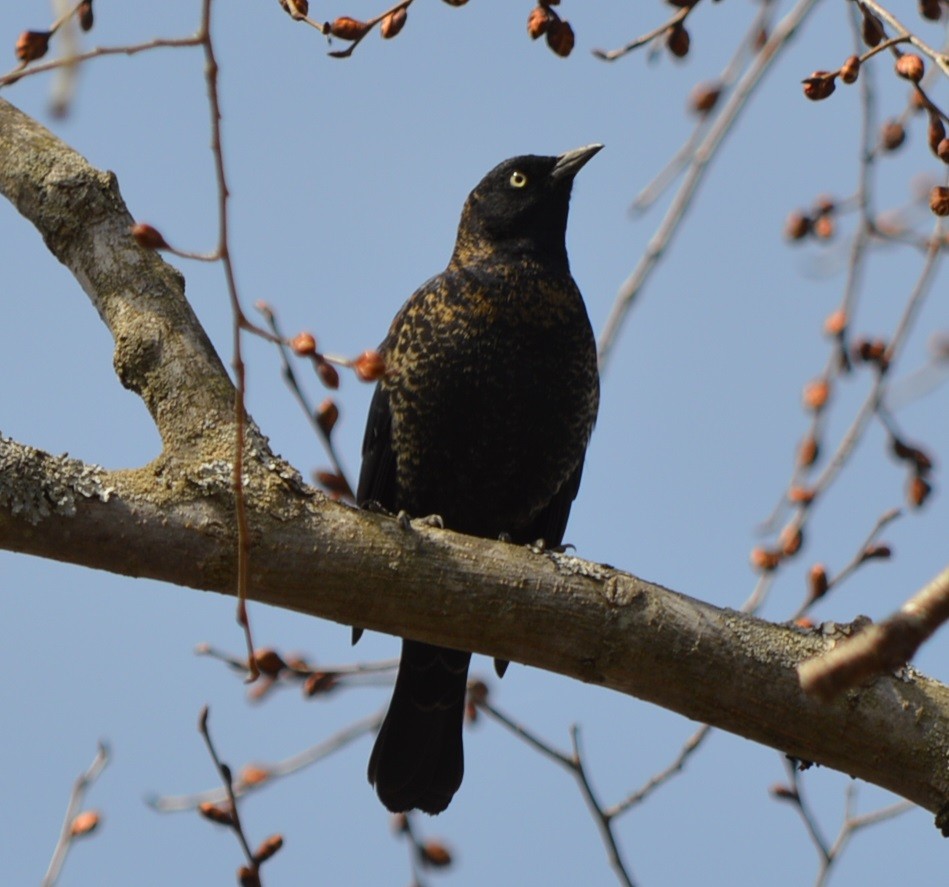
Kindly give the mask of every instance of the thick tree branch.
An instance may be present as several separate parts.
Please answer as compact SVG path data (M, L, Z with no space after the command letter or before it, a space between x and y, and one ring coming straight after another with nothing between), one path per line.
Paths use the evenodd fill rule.
M405 531L395 521L336 504L300 484L297 474L269 452L255 433L247 443L245 490L251 545L250 598L320 617L515 660L627 693L792 754L874 782L936 812L949 801L949 688L921 676L900 680L887 676L828 705L809 699L799 687L795 666L826 649L834 633L802 632L701 603L609 567L428 528ZM0 188L38 228L54 253L74 271L116 337L116 367L123 381L143 396L162 433L166 452L155 463L134 471L114 472L47 454L0 437L0 548L222 593L235 593L236 557L233 491L233 388L182 294L179 278L161 260L135 247L127 233L129 219L112 177L97 172L45 130L0 100Z

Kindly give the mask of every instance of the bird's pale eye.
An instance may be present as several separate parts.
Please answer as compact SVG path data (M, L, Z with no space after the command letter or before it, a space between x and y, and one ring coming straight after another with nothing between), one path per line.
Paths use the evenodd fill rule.
M527 184L528 180L527 175L517 169L512 174L509 180L511 186L518 188L522 188Z

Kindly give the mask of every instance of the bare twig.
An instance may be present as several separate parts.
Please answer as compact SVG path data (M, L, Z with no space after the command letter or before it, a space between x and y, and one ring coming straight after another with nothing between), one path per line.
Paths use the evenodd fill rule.
M100 741L95 756L91 764L75 781L69 800L61 831L47 870L41 883L42 887L52 887L57 881L74 838L73 824L87 790L97 779L109 761L109 751L106 745Z
M841 693L871 678L902 666L912 658L919 646L949 619L949 566L906 602L900 610L882 622L868 627L851 639L843 642L825 655L801 663L798 667L800 683L805 692L826 701L831 700Z

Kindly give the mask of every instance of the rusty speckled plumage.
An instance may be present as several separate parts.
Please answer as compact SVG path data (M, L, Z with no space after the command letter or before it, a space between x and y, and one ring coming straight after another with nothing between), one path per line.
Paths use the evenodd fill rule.
M492 539L505 534L520 544L542 539L549 545L559 545L579 485L585 451L596 418L599 394L595 342L582 297L570 273L564 238L573 176L602 146L592 145L556 157L522 156L504 162L488 173L465 201L453 255L445 271L423 284L397 314L381 347L387 372L376 388L367 424L357 499L416 516L439 514L447 528ZM462 725L469 654L405 639L394 695L370 759L369 777L384 804L393 812L417 808L433 814L443 811L460 785L463 772Z

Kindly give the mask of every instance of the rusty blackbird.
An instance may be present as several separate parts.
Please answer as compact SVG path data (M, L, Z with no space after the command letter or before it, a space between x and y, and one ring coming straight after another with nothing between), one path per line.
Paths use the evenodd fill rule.
M565 234L572 183L577 172L603 146L594 144L556 156L523 155L503 162L488 173L466 199L454 248L448 267L420 287L397 314L380 349L387 368L373 395L365 433L357 500L414 516L440 515L446 528L471 535L529 543L542 539L550 547L561 543L571 505L578 491L585 452L597 414L599 390L595 341L582 298L569 270ZM385 806L395 812L417 808L433 815L446 809L464 776L462 732L469 653L405 639L392 700L371 754L367 775Z

